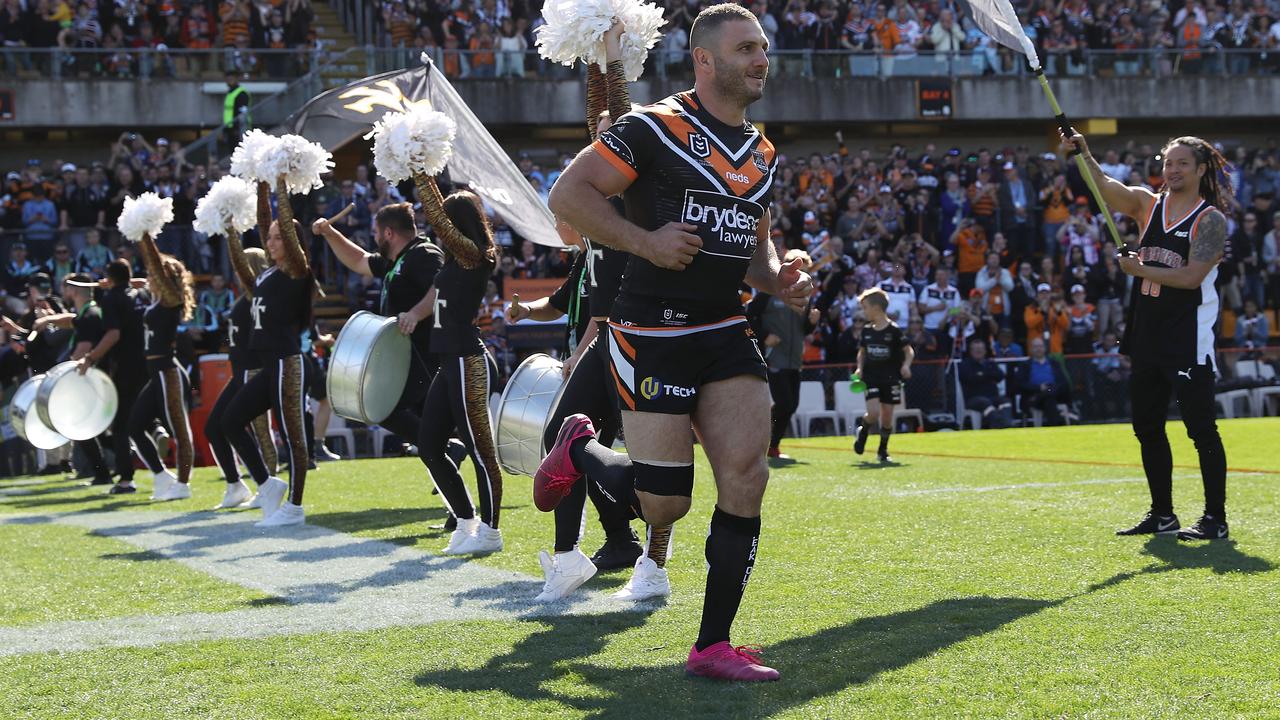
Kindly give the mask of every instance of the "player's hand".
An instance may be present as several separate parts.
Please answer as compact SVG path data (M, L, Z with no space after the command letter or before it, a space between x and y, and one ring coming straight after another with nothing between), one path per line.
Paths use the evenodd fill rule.
M330 221L325 218L319 218L313 222L311 228L313 235L320 236L325 236L332 228Z
M566 358L562 365L562 377L568 379L579 360L581 356L574 354Z
M1140 270L1142 267L1142 261L1135 255L1120 255L1117 260L1121 270L1127 274L1135 277L1139 276Z
M510 324L519 322L521 320L530 316L530 312L529 307L520 303L518 294L513 293L511 303L506 309L505 314L506 322Z
M697 255L702 245L702 239L694 233L698 226L685 223L670 222L649 234L649 241L646 245L645 259L657 266L665 269L679 271L685 269Z
M814 308L809 311L808 320L810 324L815 325L819 323L821 316L820 311L816 308Z
M1085 139L1080 133L1076 132L1069 136L1060 131L1059 132L1063 147L1069 150L1076 150L1086 157L1090 157L1090 152Z
M778 346L781 342L781 338L774 334L767 334L764 340L764 345L771 348Z
M82 376L86 374L87 370L94 366L90 360L89 355L85 355L77 361L77 373Z
M900 375L903 380L910 379L912 375L911 370L909 365L904 364L900 370Z
M419 320L408 312L402 312L397 317L397 323L401 333L406 336L411 335L417 327Z
M802 270L804 263L803 258L796 258L791 261L782 265L777 276L777 283L780 290L780 296L794 311L801 313L805 311L813 289L812 278Z

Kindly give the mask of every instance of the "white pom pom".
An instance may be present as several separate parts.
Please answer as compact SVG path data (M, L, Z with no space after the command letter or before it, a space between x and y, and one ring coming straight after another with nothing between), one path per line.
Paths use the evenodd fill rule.
M603 66L605 58L603 36L612 24L614 15L613 0L548 0L543 7L543 14L546 24L537 28L535 43L542 57L553 62L571 66L580 59Z
M660 30L664 23L663 8L637 0L613 0L615 17L623 24L624 30L620 42L625 79L629 82L634 82L640 78L649 50L653 48L661 38Z
M126 198L117 225L121 233L131 242L139 242L145 234L154 239L159 235L165 224L173 221L173 198L160 198L156 193L144 193L136 198Z
M537 28L535 42L542 57L551 61L570 66L580 59L604 69L606 65L606 56L603 38L615 19L623 24L624 30L620 43L625 77L630 83L639 80L648 52L661 38L660 28L664 25L663 8L638 0L550 0L543 6L543 15L547 24Z
M255 129L247 132L231 156L231 171L233 175L254 182L268 182L274 187L275 181L286 172L287 157L280 152L281 138L270 135L260 130Z
M292 194L305 194L312 190L321 188L324 184L321 176L332 171L333 165L331 153L322 146L297 135L286 135L280 138L281 146L280 150L286 157L286 170L283 174L287 191Z
M207 235L225 235L230 230L241 233L253 227L257 220L257 200L254 184L233 176L224 176L212 185L206 195L199 200L195 212L194 229Z
M393 184L412 178L413 174L419 172L432 176L440 174L451 159L454 139L456 135L456 123L444 113L420 107L416 107L406 112L387 112L364 139L374 139L373 155L377 173Z

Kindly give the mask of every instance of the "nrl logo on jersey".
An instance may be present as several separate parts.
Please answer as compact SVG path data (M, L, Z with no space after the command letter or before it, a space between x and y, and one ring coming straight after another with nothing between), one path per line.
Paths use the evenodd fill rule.
M755 167L762 173L768 173L768 165L765 160L764 153L759 150L752 150L751 153Z
M690 150L696 157L705 159L710 156L711 151L707 137L699 133L690 133L688 137L688 142Z

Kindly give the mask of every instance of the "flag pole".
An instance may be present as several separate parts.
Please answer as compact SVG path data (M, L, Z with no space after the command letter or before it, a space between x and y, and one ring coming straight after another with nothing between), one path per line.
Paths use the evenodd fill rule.
M1092 174L1082 153L1074 147L1068 152L1068 157L1074 156L1076 164L1093 197L1100 209L1111 236L1118 250L1123 252L1125 247L1111 213ZM1070 138L1075 133L1068 119L1062 110L1057 99L1048 82L1042 67L1036 67L1036 73L1038 81L1050 104L1061 131L1066 138Z

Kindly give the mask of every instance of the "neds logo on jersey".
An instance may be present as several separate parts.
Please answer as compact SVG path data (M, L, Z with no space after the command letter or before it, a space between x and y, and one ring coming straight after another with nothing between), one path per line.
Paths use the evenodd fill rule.
M737 258L749 258L753 253L758 242L758 225L764 213L764 206L744 198L713 192L687 189L680 220L698 227L698 234L703 240L702 253Z

